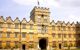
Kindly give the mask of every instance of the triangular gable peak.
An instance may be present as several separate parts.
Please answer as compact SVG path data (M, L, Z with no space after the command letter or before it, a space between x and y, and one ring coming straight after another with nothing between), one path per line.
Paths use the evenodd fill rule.
M55 27L55 23L54 20L52 20L51 25L54 25Z
M20 21L18 17L16 17L16 20L15 18L14 23L20 23Z
M71 25L69 21L67 24L68 27L71 27Z
M73 21L71 25L73 27L75 27L75 23Z
M80 24L77 20L76 24Z
M8 17L6 17L6 22L9 23L13 23L13 21L10 16Z
M27 21L24 17L21 23L23 24L27 24Z
M57 23L57 26L61 26L62 22L61 24L61 21L57 21L56 25Z
M33 24L35 23L31 20L27 23L32 24Z
M5 22L4 18L2 17L4 16L0 16L0 21L1 23Z
M80 27L80 24L77 20L76 25L76 27Z
M66 24L63 20L62 25L62 26L66 26Z

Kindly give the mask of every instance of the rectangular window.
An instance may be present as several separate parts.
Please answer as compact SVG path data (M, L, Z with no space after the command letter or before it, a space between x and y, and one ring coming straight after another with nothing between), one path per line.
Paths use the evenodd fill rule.
M7 38L10 38L10 33L7 33Z
M55 30L55 26L52 26L52 30Z
M23 24L22 27L24 29L26 29L26 24Z
M68 35L64 34L64 38L66 38L66 36Z
M72 28L74 32L75 28L75 27Z
M10 46L10 41L7 41L6 44L9 48Z
M30 30L34 29L33 28L33 24L30 24Z
M15 23L15 27L17 30L19 25L17 23L16 25Z
M59 32L61 29L61 27L59 25L58 28Z
M8 24L8 28L11 28L11 24Z
M58 37L61 38L61 34L58 34Z
M64 26L62 27L65 32L66 28L66 27Z
M52 33L52 36L55 37L55 33Z
M64 41L64 47L68 47L67 41Z
M42 31L41 29L42 33L46 33L47 31L47 26L42 25Z
M69 32L71 30L69 26L68 28Z
M26 33L22 33L22 38L25 38L26 37Z
M18 36L18 33L15 33L15 38L19 37Z
M42 26L38 25L38 32L41 33L41 27Z

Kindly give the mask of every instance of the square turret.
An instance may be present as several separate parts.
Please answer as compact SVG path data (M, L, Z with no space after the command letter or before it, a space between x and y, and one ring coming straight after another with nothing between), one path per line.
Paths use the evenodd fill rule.
M30 19L36 23L39 24L44 23L42 24L46 24L50 22L50 13L49 8L41 7L39 7L35 6L31 12L30 15Z

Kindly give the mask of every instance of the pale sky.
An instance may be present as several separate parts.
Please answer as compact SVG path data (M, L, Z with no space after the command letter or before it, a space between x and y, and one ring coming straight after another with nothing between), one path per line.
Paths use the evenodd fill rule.
M75 21L73 22L79 21L80 23L80 0L39 0L40 3L40 7L46 7L50 8L50 13L51 11L50 18L52 20L57 21L60 20L58 21L63 21L68 22L68 21L72 22ZM20 20L22 20L22 18L27 18L25 19L29 21L30 17L30 11L34 8L32 7L37 6L37 0L0 0L0 16L4 16L4 18L9 17L7 16L11 16L11 17L13 20L17 17L19 17Z

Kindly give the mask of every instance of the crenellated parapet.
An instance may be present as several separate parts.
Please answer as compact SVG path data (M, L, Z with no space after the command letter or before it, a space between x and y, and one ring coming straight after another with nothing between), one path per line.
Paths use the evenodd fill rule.
M28 21L27 22L26 18L23 18L21 22L17 16L16 19L12 20L13 19L9 16L8 18L7 16L5 20L2 15L1 17L0 15L0 23L5 23L3 22L10 23L20 23L25 24L30 23L31 24L35 24L32 20ZM74 22L70 23L70 22L65 23L65 21L59 21L55 22L53 19L51 23L50 21L50 25L59 26L71 26L69 27L73 26L77 25L75 26L80 26L80 23L79 22L75 23Z
M54 20L52 20L51 25L53 25L56 26L57 25L57 26L70 26L71 27L71 26L74 26L75 27L76 24L73 22L71 24L70 22L65 23L65 21L57 21L57 22L54 22ZM79 23L78 23L79 24ZM80 25L79 26L80 26Z
M49 10L49 8L44 7L40 7L36 6L34 8L38 9Z

